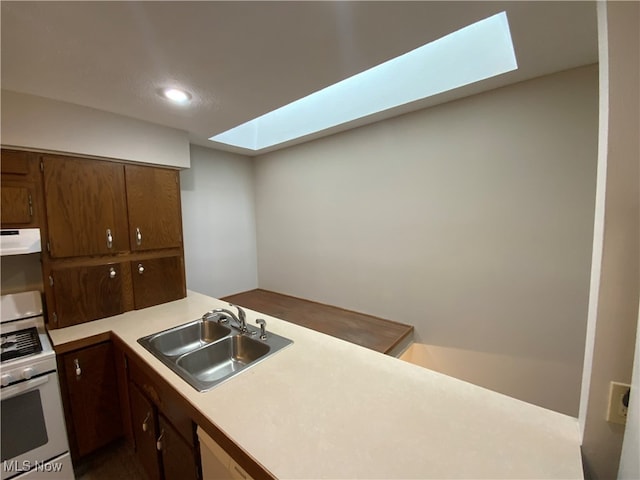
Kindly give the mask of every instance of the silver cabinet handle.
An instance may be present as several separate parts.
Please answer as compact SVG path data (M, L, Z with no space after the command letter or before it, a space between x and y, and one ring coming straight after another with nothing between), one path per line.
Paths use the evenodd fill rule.
M109 277L112 279L116 277L117 275L117 273L115 269L116 268L110 267L109 272Z
M142 242L142 235L140 229L138 228L140 227L136 228L136 242L138 246L140 246Z
M145 269L143 265L142 264L138 264L138 273L142 275L144 273Z
M78 359L74 359L75 373L77 377L81 376L82 373L81 368L79 364L79 360Z
M148 412L142 424L142 428L143 432L147 432L148 430L148 421L149 421L151 416L151 412Z
M113 247L113 237L112 233L110 229L107 229L106 232L106 241L108 249Z
M156 443L156 447L158 451L162 451L163 446L162 441L164 434L164 429L162 429L161 432L160 436L158 438Z

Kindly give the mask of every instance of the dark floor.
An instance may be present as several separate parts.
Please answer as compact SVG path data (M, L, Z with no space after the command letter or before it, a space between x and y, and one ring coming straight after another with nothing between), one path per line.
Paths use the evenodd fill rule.
M120 440L106 446L82 459L74 465L74 471L76 480L112 480L116 479L129 480L148 480L142 467L139 463L134 453L125 440Z
M259 289L250 291L226 297L223 300L321 332L383 353L396 355L405 348L413 339L413 326L408 325L302 299Z

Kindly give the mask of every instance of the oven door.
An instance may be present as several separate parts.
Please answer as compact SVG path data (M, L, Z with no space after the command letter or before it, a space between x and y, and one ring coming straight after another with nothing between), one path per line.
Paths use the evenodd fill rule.
M1 458L0 479L7 479L21 472L36 468L68 451L68 446L57 373L51 373L1 389L1 411L2 415L1 432Z

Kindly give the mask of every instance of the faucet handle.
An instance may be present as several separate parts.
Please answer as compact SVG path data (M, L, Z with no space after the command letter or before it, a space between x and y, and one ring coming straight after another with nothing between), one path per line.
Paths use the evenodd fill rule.
M246 314L244 310L239 306L231 303L229 303L229 306L232 307L236 308L238 312L238 316L241 321L245 321L246 319Z
M265 340L267 339L266 330L266 321L263 319L256 319L255 323L259 325L260 325L261 332L260 337L261 340Z

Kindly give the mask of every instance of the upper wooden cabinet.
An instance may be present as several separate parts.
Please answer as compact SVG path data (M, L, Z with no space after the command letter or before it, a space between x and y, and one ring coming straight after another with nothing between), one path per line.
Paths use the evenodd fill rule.
M111 254L129 251L143 251L182 247L182 233L179 176L178 172L170 169L132 165L106 161L77 159L72 157L42 156L44 184L49 230L49 251L52 258L59 258Z
M135 308L139 309L183 298L186 294L183 276L184 268L182 256L171 256L141 260L131 262L131 271Z
M125 165L126 194L129 218L129 227L130 243L132 251L138 251L178 247L182 246L182 233L180 195L179 175L177 171L168 169L131 165Z
M70 157L46 156L42 157L44 181L44 190L48 224L49 254L54 258L108 254L129 251L129 238L123 164L96 160L84 160Z
M121 262L96 265L80 265L69 268L52 268L49 277L49 286L54 302L49 302L49 309L52 316L51 321L53 328L60 328L119 314L133 309L133 301L131 291L131 275L129 262Z
M40 227L42 215L42 201L39 186L39 172L38 161L35 155L31 152L2 149L1 155L0 216L2 228L35 228Z

